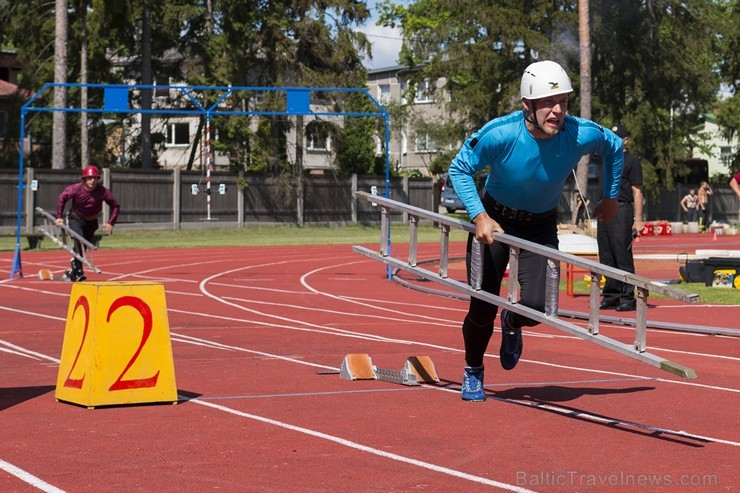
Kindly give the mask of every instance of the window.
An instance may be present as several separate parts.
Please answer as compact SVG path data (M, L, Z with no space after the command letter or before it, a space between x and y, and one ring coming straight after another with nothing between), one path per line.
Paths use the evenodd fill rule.
M187 146L190 144L189 123L171 123L166 126L167 131L166 142L166 146Z
M434 140L427 134L417 134L415 140L415 152L420 153L433 153L437 151L436 144Z
M720 149L720 158L723 163L729 167L729 166L732 162L732 147L730 146L721 146Z
M433 102L432 94L433 88L432 84L427 80L419 82L416 88L415 103L426 103Z
M331 150L331 145L330 126L324 122L312 122L307 125L305 137L306 139L306 146L307 150L325 152Z
M386 102L391 102L391 91L390 84L380 84L378 87L378 97L381 103Z

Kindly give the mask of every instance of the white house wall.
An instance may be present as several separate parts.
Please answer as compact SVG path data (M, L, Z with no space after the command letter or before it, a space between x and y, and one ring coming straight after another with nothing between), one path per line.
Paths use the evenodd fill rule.
M715 174L729 174L729 168L727 159L731 159L734 154L738 152L738 147L740 144L738 136L731 142L722 137L719 127L715 122L707 121L704 126L704 128L700 133L706 134L709 138L706 145L709 150L708 153L698 149L695 152L693 157L707 160L708 164L708 172L710 177ZM723 148L730 151L723 155Z

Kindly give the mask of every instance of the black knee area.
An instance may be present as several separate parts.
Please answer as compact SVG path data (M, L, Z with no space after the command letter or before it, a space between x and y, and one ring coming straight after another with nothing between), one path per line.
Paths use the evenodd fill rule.
M476 367L483 365L483 357L494 330L494 322L492 317L482 323L476 323L469 314L464 320L462 329L465 348L465 358L467 366Z

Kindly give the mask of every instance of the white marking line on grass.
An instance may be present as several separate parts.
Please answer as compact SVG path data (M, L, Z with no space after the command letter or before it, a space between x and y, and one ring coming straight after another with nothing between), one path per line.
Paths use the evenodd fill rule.
M33 486L42 491L49 493L64 493L65 491L50 484L22 469L1 459L0 460L0 468L8 473Z
M477 476L445 467L366 446L356 442L313 430L293 425L280 421L240 411L224 406L191 398L190 402L232 414L241 417L257 421L332 442L349 448L399 462L422 468L442 474L488 486L497 487L509 491L527 493L533 491L521 487Z

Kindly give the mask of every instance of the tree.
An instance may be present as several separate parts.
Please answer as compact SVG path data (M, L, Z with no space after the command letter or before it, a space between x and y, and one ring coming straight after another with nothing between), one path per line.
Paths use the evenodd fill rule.
M54 57L54 83L62 84L67 82L67 41L68 27L67 0L55 0L55 17L56 21ZM67 167L66 158L66 112L58 111L53 113L52 168L57 169L63 169ZM54 107L59 108L65 108L67 99L67 88L56 86L54 90Z
M589 0L578 0L579 35L580 87L580 117L591 119L592 115L591 76L591 48ZM588 181L588 171L591 157L587 155L581 157L577 165L575 178L576 188L584 199L588 199L587 187ZM571 221L576 222L578 211L575 194L571 199L571 208L572 212Z
M737 96L740 89L740 2L735 0L724 4L721 18L723 22L723 34L719 42L722 55L722 62L720 66L720 73L722 81L726 84L731 94L728 98L718 103L717 108L717 122L725 138L730 141L740 134L740 97ZM736 150L730 165L730 173L740 171L740 150Z
M374 171L375 161L375 141L371 138L375 131L377 118L371 117L362 117L346 116L344 120L344 127L342 132L338 133L337 140L336 163L338 168L345 173L370 174ZM363 93L351 93L348 98L347 112L372 112L377 110Z
M720 84L716 70L720 61L717 41L723 30L718 2L665 0L628 0L617 5L606 0L591 0L596 25L592 31L595 53L593 66L595 111L613 122L622 122L631 130L633 149L655 167L663 185L671 187L675 179L685 171L684 160L689 157L693 130L713 105Z
M593 120L608 126L621 122L630 128L634 150L645 160L655 165L664 184L670 186L683 171L683 160L689 156L689 138L701 115L712 108L719 85L717 70L721 65L720 39L737 48L737 36L722 36L731 31L722 17L727 8L737 9L737 0L726 2L694 0L625 0L619 3L608 0L589 0L593 57L591 67ZM396 5L387 0L381 6L380 24L390 27L400 27L404 38L400 62L418 70L414 80L445 78L444 89L450 98L449 110L470 132L489 120L519 107L518 87L523 69L534 60L553 59L565 67L577 87L580 82L577 67L577 1L528 1L475 2L471 0L418 0L406 6ZM578 107L577 93L571 104L571 111Z

